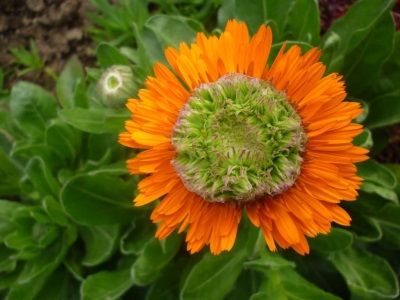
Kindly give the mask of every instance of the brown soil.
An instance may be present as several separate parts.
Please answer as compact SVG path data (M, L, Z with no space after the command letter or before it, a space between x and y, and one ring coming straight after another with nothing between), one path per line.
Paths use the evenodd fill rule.
M10 89L18 80L26 80L34 82L42 86L47 89L52 90L54 86L54 81L44 70L32 72L18 78L14 58L9 51L10 48L22 48L29 49L29 40L34 40L41 58L50 69L59 74L70 57L74 54L78 56L84 66L93 66L95 63L94 50L95 46L90 40L85 30L89 24L87 18L85 18L85 12L93 9L87 0L2 0L0 3L0 65L6 73L5 89Z

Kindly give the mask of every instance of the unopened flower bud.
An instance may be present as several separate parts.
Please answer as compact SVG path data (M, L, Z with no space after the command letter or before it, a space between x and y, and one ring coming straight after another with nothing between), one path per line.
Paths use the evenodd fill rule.
M113 66L107 69L102 75L98 83L98 88L104 105L108 107L119 107L125 104L128 98L133 97L136 90L136 85L132 71L129 66L121 66Z

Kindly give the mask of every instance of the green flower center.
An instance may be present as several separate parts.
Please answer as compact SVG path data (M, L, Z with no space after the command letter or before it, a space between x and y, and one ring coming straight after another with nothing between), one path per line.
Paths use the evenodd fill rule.
M304 150L307 139L300 118L288 100L286 94L275 90L272 83L240 74L232 73L222 77L215 82L199 85L181 110L172 132L171 139L177 153L172 164L188 189L211 202L250 202L266 196L274 196L283 192L292 186L300 172Z
M109 89L113 90L119 88L119 87L121 84L121 80L115 76L114 75L110 75L108 78L107 83Z

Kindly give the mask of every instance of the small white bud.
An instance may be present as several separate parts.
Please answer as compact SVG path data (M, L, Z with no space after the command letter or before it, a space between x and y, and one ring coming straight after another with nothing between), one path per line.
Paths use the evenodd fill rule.
M127 99L133 97L137 90L137 88L131 68L128 66L112 66L105 71L102 75L98 83L98 89L101 95L101 99L103 103L106 107L121 107L126 103Z

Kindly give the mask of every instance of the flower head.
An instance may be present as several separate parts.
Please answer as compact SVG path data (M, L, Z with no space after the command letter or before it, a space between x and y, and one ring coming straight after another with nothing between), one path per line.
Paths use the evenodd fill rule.
M127 98L131 96L136 89L134 78L131 68L128 66L119 65L110 67L103 73L98 83L98 89L101 94L101 99L106 107L116 107L120 106L125 102Z
M179 233L187 229L186 240L189 252L195 253L208 244L214 255L232 248L243 211L245 211L253 224L262 229L268 247L273 251L277 250L276 243L283 248L291 247L301 254L309 253L309 248L305 236L313 237L319 233L329 233L332 221L342 225L349 225L351 218L338 204L341 200L354 201L362 179L356 176L355 163L367 159L367 150L352 145L353 138L362 132L362 126L350 122L362 112L359 103L344 101L346 94L341 76L334 74L324 76L325 66L319 62L320 51L315 48L302 55L299 46L294 46L285 52L284 44L270 67L267 62L272 43L272 34L269 27L264 26L250 39L246 24L231 20L219 38L214 36L207 38L202 32L197 35L196 42L189 46L183 42L178 49L166 48L166 57L173 71L158 62L154 67L155 77L148 77L145 88L139 91L139 99L130 99L127 106L133 113L132 119L126 122L127 132L120 134L120 143L129 147L147 149L126 162L132 174L150 174L138 184L140 193L134 201L136 205L144 205L163 197L151 215L152 222L161 223L155 237L165 238L179 227Z

